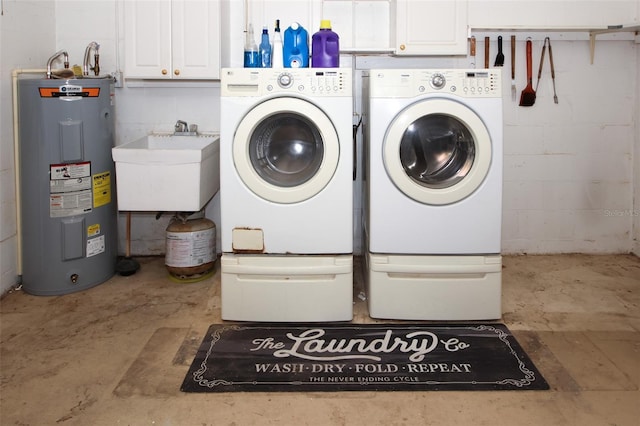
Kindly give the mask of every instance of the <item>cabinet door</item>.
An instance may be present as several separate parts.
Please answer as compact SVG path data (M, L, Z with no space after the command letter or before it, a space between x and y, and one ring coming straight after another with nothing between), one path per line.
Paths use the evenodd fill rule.
M395 51L396 55L462 55L467 53L467 0L396 0L396 30Z
M194 79L218 79L220 67L220 4L218 0L173 0L172 5L172 62L173 66L172 70L173 78Z
M171 78L171 2L161 1L124 1L125 54L125 69L127 77L140 78Z
M472 28L481 29L549 29L559 30L584 29L603 29L611 25L638 25L640 17L639 13L640 1L634 0L563 0L549 1L527 0L516 1L494 0L470 1L469 8L469 24Z

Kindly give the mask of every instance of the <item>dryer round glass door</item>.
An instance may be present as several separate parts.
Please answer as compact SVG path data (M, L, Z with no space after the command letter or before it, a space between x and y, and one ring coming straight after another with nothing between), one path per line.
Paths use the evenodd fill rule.
M288 97L268 100L256 106L243 117L235 133L233 144L233 157L237 172L246 186L257 195L267 200L279 203L294 203L303 201L312 197L318 193L329 183L337 168L339 156L339 143L336 131L330 120L318 107L304 100Z
M462 200L471 194L482 184L491 164L492 147L489 132L480 118L469 108L457 102L443 99L431 99L409 106L398 115L388 128L384 143L384 159L385 167L394 184L404 193L415 200L425 204L438 205L450 204Z
M321 136L317 128L306 117L287 112L275 114L258 124L249 141L248 151L253 168L263 180L273 185L285 187L293 187L301 185L308 181L316 175L322 163L324 147Z

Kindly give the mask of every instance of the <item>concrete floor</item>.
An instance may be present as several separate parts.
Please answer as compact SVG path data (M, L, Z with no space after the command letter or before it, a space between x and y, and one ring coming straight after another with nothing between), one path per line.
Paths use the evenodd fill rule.
M0 306L1 335L0 418L1 425L392 425L640 425L640 258L628 255L559 255L555 256L508 256L504 258L503 319L552 387L550 391L275 393L186 394L178 390L205 331L211 323L221 322L219 269L214 277L200 283L179 284L169 280L161 258L141 258L142 269L132 277L116 277L92 289L59 297L38 297L16 290L3 296ZM365 302L355 297L355 323L369 322ZM355 292L359 293L362 285L358 275Z

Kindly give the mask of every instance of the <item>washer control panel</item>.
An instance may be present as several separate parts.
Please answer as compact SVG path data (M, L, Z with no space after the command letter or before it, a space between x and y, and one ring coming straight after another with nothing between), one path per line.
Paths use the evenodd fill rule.
M268 80L266 88L267 92L277 92L283 89L292 89L301 94L316 96L327 96L344 95L348 93L344 89L351 89L350 75L348 76L349 82L346 81L347 75L339 70L317 69L294 69L280 72L276 79L277 83L277 87Z
M462 69L440 70L433 69L423 70L416 69L402 70L390 69L386 70L371 70L369 74L371 80L370 85L370 97L390 97L403 98L432 93L446 93L463 97L483 98L487 97L494 98L502 96L501 70L497 69Z
M279 69L267 68L263 69L241 68L222 69L221 86L221 96L259 96L288 93L316 97L339 97L352 96L352 69L330 68L283 68Z

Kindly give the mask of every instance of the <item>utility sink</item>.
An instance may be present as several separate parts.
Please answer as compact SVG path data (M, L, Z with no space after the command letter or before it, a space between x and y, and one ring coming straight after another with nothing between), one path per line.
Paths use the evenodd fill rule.
M215 135L203 134L195 136L187 136L167 134L154 134L112 148L112 157L116 166L116 174L118 209L124 211L158 211L180 212L199 211L217 192L220 184L219 171L219 137Z

